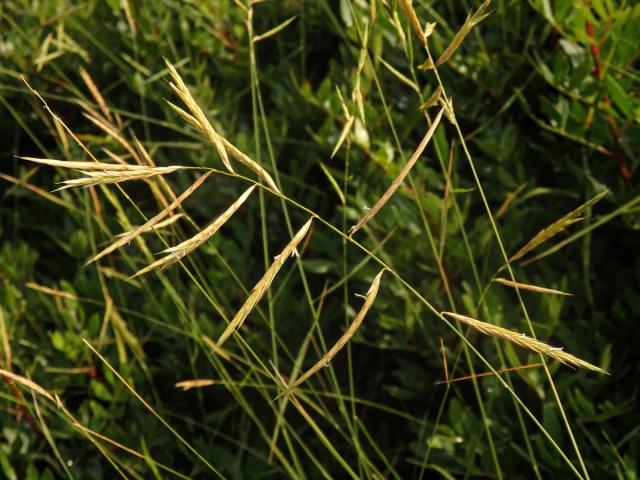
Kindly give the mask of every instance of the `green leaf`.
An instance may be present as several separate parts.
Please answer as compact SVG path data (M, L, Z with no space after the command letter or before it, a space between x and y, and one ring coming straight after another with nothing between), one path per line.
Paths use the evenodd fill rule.
M626 118L630 119L634 119L634 103L632 97L625 92L625 90L611 75L605 76L605 83L609 94L615 106L623 113Z
M4 478L8 480L18 480L18 477L9 459L2 449L0 449L0 468L4 474Z

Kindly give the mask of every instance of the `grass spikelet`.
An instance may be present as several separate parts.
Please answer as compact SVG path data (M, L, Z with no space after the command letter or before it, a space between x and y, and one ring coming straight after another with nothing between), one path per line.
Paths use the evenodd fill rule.
M441 85L439 85L426 102L422 104L419 108L420 111L425 110L437 104L442 93L443 89Z
M110 110L104 98L101 94L97 86L91 77L86 70L82 67L79 69L80 75L83 80L89 91L96 101L106 119L110 122L114 122L113 121Z
M412 4L412 0L400 0L399 3L405 13L412 28L414 32L420 41L423 45L426 41L426 37L422 29L420 22L414 9Z
M174 91L185 104L197 123L197 125L201 130L214 145L216 148L225 167L228 171L233 173L233 169L229 161L227 153L221 140L221 136L216 132L204 113L191 94L188 88L175 68L166 58L165 61L171 77L174 83L169 83Z
M416 150L410 159L390 186L370 210L359 220L357 224L350 229L349 236L352 236L375 216L388 201L396 191L402 183L423 152L433 135L441 120L444 109L441 109Z
M333 158L340 148L346 139L350 132L352 128L355 118L354 116L350 115L347 120L335 146L330 157Z
M323 172L336 192L339 198L342 205L346 205L346 198L341 188L329 169L323 162L320 162L320 166Z
M517 282L512 281L504 278L496 278L492 281L499 283L503 285L512 287L516 287L521 290L526 290L540 293L556 295L561 295L570 296L573 294L562 291L554 289L547 288L534 285Z
M127 244L139 235L152 229L160 225L160 221L176 208L188 197L207 179L211 172L207 172L199 178L173 202L166 208L139 227L127 233L118 240L103 250L86 263L89 264L98 260L106 255ZM179 216L172 217L173 221Z
M138 163L142 163L139 160L139 156L130 144L113 126L109 124L97 117L93 115L83 112L83 116L86 118L103 131L110 136L124 148Z
M548 226L539 232L523 247L509 259L510 263L519 259L566 228L570 225L583 219L580 215L586 210L593 206L608 194L608 191L603 191L563 217Z
M144 166L124 164L120 163L116 164L88 161L68 161L44 158L24 157L16 157L23 160L46 165L62 168L66 168L85 171L107 171L111 172L126 171L137 171L148 168Z
M215 146L227 170L234 173L228 158L227 151L237 160L259 175L269 188L279 193L280 191L271 177L265 169L256 162L242 152L230 142L216 132L204 113L190 93L186 85L175 68L169 61L164 59L172 79L176 83L169 83L174 91L186 105L190 113L171 103L167 102L172 109L177 113L186 121L202 131Z
M39 385L25 377L18 375L4 369L0 368L0 376L4 377L17 383L33 391L34 392L43 396L54 403L57 403L53 396L43 388Z
M277 274L284 264L287 258L295 254L297 246L305 237L313 221L313 216L298 231L291 240L285 247L280 254L275 257L273 262L262 277L254 287L242 306L238 311L218 340L216 346L220 347L236 329L240 328L247 317L270 287Z
M227 351L223 349L218 347L214 341L210 338L208 336L204 335L202 339L206 345L210 348L213 353L228 362L232 361L231 355Z
M428 58L427 60L418 66L418 70L425 71L433 70L434 66L432 58Z
M166 104L179 115L182 119L196 128L200 128L198 121L190 114L183 109L176 105L170 101L165 99Z
M27 282L24 287L49 295L64 298L71 300L78 300L77 296L71 293L37 284L33 282Z
M443 95L438 97L438 103L440 103L444 109L444 114L451 124L456 125L456 121L454 112L453 107L453 98L447 98Z
M188 380L177 382L174 387L181 388L184 392L193 388L200 388L213 385L215 384L215 381L211 379L194 379L192 380Z
M471 12L467 17L463 25L454 36L451 42L441 54L436 63L436 67L438 67L447 61L455 52L459 48L466 36L470 33L474 26L481 22L489 14L483 14L484 10L490 5L491 0L485 0L475 12Z
M562 347L553 347L545 343L527 336L524 334L520 334L504 328L451 312L444 312L442 313L486 335L500 338L508 341L526 349L545 355L562 363L602 373L608 373L600 368L563 351Z
M153 177L159 175L169 174L182 168L181 166L157 167L149 167L143 166L142 168L134 170L130 169L115 171L80 171L86 177L62 181L63 186L55 190L56 191L72 188L85 188L98 185L120 183L126 181L141 180Z
M249 188L229 207L208 226L196 235L177 245L164 250L162 253L167 253L167 255L134 274L131 278L137 277L157 268L163 269L177 262L185 256L190 254L213 236L233 215L247 199L256 187L254 184Z
M231 155L237 160L242 163L258 175L270 189L278 193L281 193L274 181L267 171L260 165L240 150L234 145L222 136L221 140L223 144L228 150Z
M162 229L176 222L185 216L183 213L178 213L163 221L161 221L152 226L147 228L142 232L139 233L144 233L150 231L157 231ZM117 238L121 238L126 237L131 234L135 230L130 230L116 235Z
M364 302L358 313L343 335L338 340L316 363L289 386L286 389L281 395L288 394L303 383L329 363L336 355L348 342L353 336L361 324L373 304L378 292L381 278L385 270L383 269L376 276L366 294Z

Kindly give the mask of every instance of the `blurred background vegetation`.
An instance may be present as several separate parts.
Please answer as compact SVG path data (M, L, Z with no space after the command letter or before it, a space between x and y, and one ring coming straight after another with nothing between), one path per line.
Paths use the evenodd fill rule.
M517 252L534 234L602 191L610 192L586 216L513 265L518 281L572 292L573 297L521 292L537 336L611 372L609 377L550 363L553 387L539 364L540 356L471 332L467 338L495 368L515 368L504 376L542 426L535 425L491 373L472 381L463 377L488 371L476 357L465 358L459 337L391 276L385 276L373 308L349 346L309 383L301 414L292 403L270 403L280 390L255 361L272 362L288 376L306 337L311 339L303 366L310 366L339 336L362 302L353 294L365 292L379 268L366 253L317 223L298 264L289 262L241 332L248 345L229 341L225 355L213 352L201 338L217 338L225 326L204 291L231 317L274 257L309 215L262 191L190 260L198 283L178 267L126 281L151 259L147 256L194 234L192 226L181 221L146 239L147 251L135 243L87 267L84 263L124 231L162 209L146 182L49 193L74 173L25 163L16 155L88 161L87 156L26 87L21 74L99 159L110 162L108 151L132 162L131 153L117 137L139 142L157 164L222 168L216 149L165 104L174 100L164 59L172 61L219 132L276 176L283 193L346 232L397 176L429 126L422 105L439 85L399 3L392 0L291 0L255 2L250 11L245 2L192 0L3 0L0 7L0 366L57 394L76 423L55 404L5 375L0 390L0 471L6 479L213 477L217 474L230 478L346 478L349 469L359 478L637 478L640 449L639 383L640 229L640 48L640 5L625 0L494 0L450 60L438 68L508 255ZM355 238L395 270L438 310L453 310L520 332L528 331L515 290L490 281L504 262L477 185L453 125L445 120L399 192ZM478 2L470 0L413 0L420 23L436 22L428 43L435 58L442 53ZM247 187L233 177L214 175L191 197L185 207L198 225L206 225ZM119 135L110 134L86 118L87 111L111 117ZM196 174L182 172L166 177L177 193L190 186ZM174 385L188 379L212 379L215 384L183 391ZM135 397L131 388L147 401L172 431ZM85 338L123 378L88 348Z

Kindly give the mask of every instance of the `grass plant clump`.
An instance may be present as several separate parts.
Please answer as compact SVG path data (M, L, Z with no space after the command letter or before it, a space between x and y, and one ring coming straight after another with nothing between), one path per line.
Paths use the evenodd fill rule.
M636 478L638 446L635 379L638 360L633 321L640 283L637 243L640 193L635 177L640 156L640 100L637 95L640 8L628 2L491 2L346 0L102 2L8 2L0 7L0 102L7 142L2 152L0 226L0 406L0 471L5 478L558 478Z

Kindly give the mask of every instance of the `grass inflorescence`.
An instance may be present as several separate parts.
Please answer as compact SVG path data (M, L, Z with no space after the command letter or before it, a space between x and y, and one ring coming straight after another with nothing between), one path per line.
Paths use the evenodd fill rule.
M570 12L553 2L498 2L340 1L337 9L328 1L122 2L111 9L92 0L83 5L7 2L0 10L7 33L0 41L0 98L7 143L2 179L12 214L0 208L0 233L8 239L0 250L0 368L3 429L0 438L0 471L8 478L419 478L599 478L615 470L617 478L634 478L633 435L615 424L625 414L634 422L633 354L628 335L638 278L633 235L638 226L640 193L635 185L639 101L633 91L640 10L625 3L587 2Z

